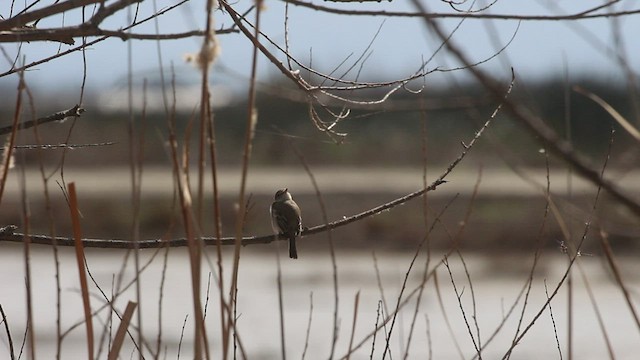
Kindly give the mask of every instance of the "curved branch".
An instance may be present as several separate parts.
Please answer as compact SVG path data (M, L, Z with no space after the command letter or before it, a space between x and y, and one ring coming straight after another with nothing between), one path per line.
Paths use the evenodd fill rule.
M346 10L329 7L299 0L281 0L294 5L304 7L314 10L338 15L365 16L399 17L412 18L434 19L443 18L458 18L482 20L492 19L497 20L547 21L576 20L583 20L597 18L602 18L617 17L640 14L640 9L625 11L592 14L595 12L612 4L608 3L576 13L568 15L527 15L475 13L471 14L467 12L447 13L415 12L404 12L377 10Z
M366 211L334 222L305 229L301 232L301 237L307 236L341 227L377 214L413 199L435 189L446 181L440 178L425 188ZM187 238L179 238L177 239L147 239L136 242L122 239L82 239L83 247L104 248L129 249L138 248L143 249L169 247L187 247ZM74 237L54 237L42 235L29 235L12 231L16 227L7 227L7 231L0 231L0 241L17 242L23 242L25 238L29 238L31 244L51 245L56 242L57 246L75 246ZM289 240L283 236L277 235L265 235L263 236L251 236L242 238L241 245L266 244L279 240ZM220 245L235 245L236 237L222 237L219 242ZM217 245L218 241L216 237L202 237L201 239L206 246Z

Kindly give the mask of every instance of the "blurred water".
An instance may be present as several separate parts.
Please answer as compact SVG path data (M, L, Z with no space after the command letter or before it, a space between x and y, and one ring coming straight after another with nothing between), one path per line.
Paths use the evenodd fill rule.
M240 267L237 317L240 342L250 359L281 359L276 250L280 247L287 358L299 359L303 354L312 298L313 307L306 359L325 359L330 357L334 307L333 271L329 254L325 252L310 253L301 246L301 258L296 261L286 258L283 244L243 247ZM436 274L445 312L440 308L433 278L428 282L417 310L414 331L410 331L416 306L415 293L402 309L395 322L389 348L393 359L402 359L411 336L407 359L470 359L476 354L469 332L477 339L472 298L474 294L480 341L484 346L507 313L527 279L532 259L526 256L504 254L489 256L468 254L464 257L472 282L472 289L467 281L462 263L454 255L448 261L462 304L458 302L447 268L441 265ZM162 323L162 358L175 359L184 321L187 316L180 358L192 358L193 314L188 256L184 249L172 249L168 253L162 303L162 319L157 316L164 251L159 252L141 274L142 329L148 346L155 350L159 324ZM336 358L346 355L353 325L355 296L360 293L353 345L360 344L375 326L382 295L377 283L372 253L339 253L337 257L338 301L338 339L334 354ZM580 257L580 262L594 294L617 359L635 359L640 349L640 334L621 294L598 256ZM53 257L51 248L34 246L30 260L37 359L54 359L55 343L56 292ZM25 267L22 246L3 243L0 247L0 303L4 309L16 349L20 347L26 326ZM599 359L608 357L604 340L579 271L574 268L574 359ZM511 359L559 358L552 320L547 308L515 349ZM72 249L63 249L60 253L63 331L83 318L76 263ZM560 254L545 254L535 275L522 328L526 327L545 300L545 281L551 294L566 267L566 259ZM389 254L382 252L376 253L387 311L394 308L413 254ZM110 297L126 252L109 250L88 249L86 256L90 272L106 296ZM512 341L523 304L522 299L499 333L483 350L483 357L489 359L502 358ZM217 290L212 290L207 301L207 329L213 358L220 358L220 314ZM567 295L564 287L551 304L562 354L566 358L567 316ZM86 357L85 327L82 323L63 339L62 359ZM636 299L640 281L640 264L628 258L619 262L632 295ZM416 289L422 278L426 256L422 253L409 276L403 298ZM128 301L136 301L132 286L115 300L115 307L122 312ZM370 338L353 354L352 359L368 359L372 350ZM232 252L224 251L225 295L228 290ZM104 304L104 298L94 285L90 285L93 310ZM377 334L373 358L380 359L385 345L383 331ZM102 334L107 312L103 310L93 321L97 338ZM0 358L8 358L8 346L5 331L0 331ZM130 255L123 278L125 283L133 278L133 260ZM203 303L206 298L208 266L205 260L203 267ZM132 353L131 340L127 339L120 358L130 358ZM145 264L155 252L151 250L141 251L141 263ZM443 259L442 254L432 254L432 266ZM208 249L208 254L215 267L215 249ZM451 325L451 334L445 322L445 313ZM113 334L120 321L114 317ZM104 346L99 358L106 358ZM469 324L467 329L461 306ZM217 289L212 276L212 289ZM462 355L456 350L457 341Z

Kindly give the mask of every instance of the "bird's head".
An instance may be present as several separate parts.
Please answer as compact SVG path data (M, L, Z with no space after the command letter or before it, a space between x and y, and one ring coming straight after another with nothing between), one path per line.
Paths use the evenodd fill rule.
M287 188L285 188L277 191L274 197L275 199L275 201L282 201L291 200L292 198L291 194L289 193Z

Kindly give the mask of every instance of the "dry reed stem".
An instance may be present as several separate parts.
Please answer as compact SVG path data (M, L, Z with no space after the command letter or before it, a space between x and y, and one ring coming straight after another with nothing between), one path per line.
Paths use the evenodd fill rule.
M574 91L587 97L596 103L608 113L635 141L640 142L640 132L627 120L623 116L604 100L598 96L582 87L578 86L574 86L573 89Z
M198 359L202 358L202 352L203 342L206 344L208 340L204 334L205 328L203 318L202 307L200 302L201 240L195 238L195 227L192 210L192 201L191 194L187 177L188 157L188 151L186 145L182 153L179 152L176 134L175 119L175 74L172 81L174 92L173 110L168 117L169 142L171 158L178 196L183 225L186 236L186 244L188 248L190 271L190 278L192 286L192 300L194 308L194 330L195 334L194 345L194 357ZM207 345L204 350L209 350ZM207 359L210 355L206 352Z
M132 104L133 104L132 63L132 46L130 42L127 48L128 70L128 124L129 165L130 175L132 216L131 231L131 237L133 241L134 263L135 272L139 275L140 263L140 254L138 244L140 237L140 216L143 166L144 152L144 140L147 98L147 85L146 78L143 84L143 104L141 118L140 120L142 129L138 130L136 127ZM140 349L138 356L140 360L144 358L142 347L144 337L143 333L142 310L143 305L141 295L140 276L135 276L136 305L139 305L137 315L138 330L137 332ZM131 14L127 13L130 21ZM138 142L135 141L138 136Z
M21 179L19 181L21 186L20 190L21 206L23 226L26 234L24 238L23 251L24 263L27 316L28 330L26 334L26 338L28 342L28 356L35 359L36 355L35 350L35 321L33 315L33 298L31 268L31 243L29 238L31 219L30 208L28 203L26 187L26 177L24 167L21 167L19 174ZM20 79L19 92L25 91L29 97L29 94L28 89L24 80L23 73L20 73ZM35 113L33 106L33 101L30 102L32 113ZM9 160L5 164L13 162L13 157L4 160ZM21 159L22 164L25 162L24 153ZM11 133L13 138L16 134L16 129ZM9 154L6 151L4 155ZM30 96L29 99L32 100Z
M3 151L0 178L0 203L1 203L12 159L13 148L15 141L22 109L22 93L25 86L23 73L20 73L18 92L17 94L13 119L10 136L6 143L7 145Z
M109 360L117 360L119 356L120 351L123 344L126 333L136 307L137 303L129 301L127 305L120 324L116 332L111 349L110 349L108 357ZM139 353L142 354L142 352Z
M104 303L91 313L91 317L96 317L103 310L108 307L110 312L111 313L115 314L118 319L122 321L123 317L113 305L118 296L135 284L140 274L139 272L125 287L115 294L113 292L113 283L112 288L111 296L109 299L97 282L90 271L85 258L85 269L90 278L102 296ZM128 329L127 333L136 349L141 354L144 346L150 353L154 353L150 344L142 337L139 344ZM82 320L69 327L60 337L60 341L76 328L84 323L86 321ZM140 269L141 273L151 262L151 260L144 265L144 267ZM133 329L139 332L139 327L132 324ZM111 326L111 320L104 327ZM94 358L99 358L99 352ZM107 340L111 341L110 335ZM112 319L110 315L108 319ZM152 260L155 256L155 253L152 258Z
M209 85L209 62L201 67L202 78L201 79L201 97L200 112L201 122L206 123L206 143L208 144L209 156L211 164L211 171L213 198L213 208L215 236L218 240L222 238L222 225L221 221L218 183L216 141L214 122L214 115L212 111L210 102L211 96ZM228 351L228 345L229 333L225 313L225 299L224 278L222 260L222 250L219 241L216 244L216 248L218 275L218 286L220 321L222 340L221 354L222 358L226 358ZM213 6L213 0L207 0L206 5L206 18L205 35L202 46L201 52L208 52L211 47L212 36L213 20L212 16ZM199 194L199 201L204 202L203 195ZM214 59L210 59L212 64Z
M238 198L238 211L236 215L235 233L233 262L231 283L229 291L229 303L233 306L234 314L237 309L237 295L238 277L243 228L244 228L246 206L245 199L246 185L249 168L249 160L251 156L253 139L255 134L255 128L258 118L257 109L255 108L256 98L257 64L259 40L258 39L259 34L262 5L262 0L256 1L256 17L255 35L252 39L253 44L253 48L251 68L251 74L249 82L248 103L242 162L241 180ZM231 329L232 324L235 324L233 312L229 312L227 319L227 332ZM222 0L219 3L227 9L231 8ZM234 328L234 335L238 330ZM223 358L226 359L226 353Z
M75 242L75 252L79 275L79 283L82 295L84 315L85 319L87 337L88 357L89 360L93 360L94 350L94 342L93 325L87 280L86 275L83 242L82 244L81 238L80 215L77 196L76 192L75 183L71 181L68 185L69 203Z
M55 228L53 211L49 194L49 188L48 184L49 178L46 174L43 158L43 146L40 134L38 130L38 126L52 119L57 119L61 120L67 117L67 115L78 115L85 110L75 106L74 108L39 119L34 119L19 124L17 129L27 129L28 125L33 126L33 132L38 146L36 150L37 157L37 161L43 185L44 202L49 228L49 235L55 238ZM56 242L54 241L52 245L54 263L54 267L56 291L56 316L55 325L56 343L55 360L61 360L62 336L62 327L61 323L62 319L61 300L60 261ZM24 84L24 89L29 99L29 103L31 107L32 115L35 118L35 108L33 95L28 85ZM30 296L30 289L27 289L29 296Z

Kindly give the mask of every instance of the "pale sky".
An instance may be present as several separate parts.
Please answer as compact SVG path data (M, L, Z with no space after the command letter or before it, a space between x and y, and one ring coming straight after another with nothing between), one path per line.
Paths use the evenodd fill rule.
M493 30L497 35L499 46L503 46L515 34L514 40L502 54L481 66L499 76L507 77L511 65L522 78L533 79L561 76L565 61L571 77L594 76L621 82L624 78L615 59L611 20L601 19L578 21L522 21L516 34L518 22L511 20L492 20L490 29L487 21L465 20L452 39L477 61L485 60L497 51L488 33ZM291 53L304 63L313 62L313 66L326 73L349 58L336 74L341 73L359 57L380 29L370 48L361 78L389 79L408 76L419 67L422 60L430 57L438 43L419 19L334 15L290 5L289 10L289 36ZM100 89L126 86L128 43L114 38L98 44L86 51L88 88ZM249 41L241 34L220 35L221 55L211 75L213 83L241 89L247 84L250 71L251 50ZM78 93L82 77L82 52L72 54L38 66L27 73L27 81L31 84ZM518 14L555 15L576 13L603 3L603 1L543 0L498 0L487 12L494 14ZM170 33L204 28L204 0L193 0L157 19L161 33ZM178 79L195 80L199 73L183 60L186 53L198 51L201 37L161 42L160 47L164 68L175 67ZM154 41L132 41L133 72L135 80L159 78L158 44ZM623 45L634 71L640 71L640 14L618 19ZM263 31L274 41L284 47L284 5L281 1L265 0L262 22ZM344 4L314 0L317 4L329 7L351 9L382 9L388 11L415 11L407 0ZM20 51L28 63L70 48L66 45L48 42L34 42L22 45ZM260 78L265 80L279 76L276 69L262 56L259 63ZM104 28L115 29L127 23L127 11L122 11L104 24ZM457 65L444 53L436 57L427 67L449 68ZM605 11L639 9L640 1L624 0ZM428 1L431 11L452 12L450 6L438 1ZM215 27L228 26L232 23L227 14L217 11ZM153 2L143 2L138 18L144 18L153 12ZM452 73L428 75L427 82L445 82ZM2 43L3 50L12 56L17 54L18 44ZM242 12L252 4L253 0L237 0L233 6ZM135 28L135 33L154 33L154 23ZM66 15L65 24L73 24L79 20L79 10ZM60 17L37 24L41 28L59 26ZM0 77L0 86L15 82L16 75ZM1 1L0 14L7 17L10 1ZM156 0L158 9L174 4L176 0ZM456 19L441 20L449 30L460 22ZM6 71L10 66L3 56L0 60L0 72ZM268 46L283 62L285 57L272 46ZM248 17L252 20L256 17L252 12ZM464 72L456 72L457 76L465 76ZM86 8L87 17L93 8Z

